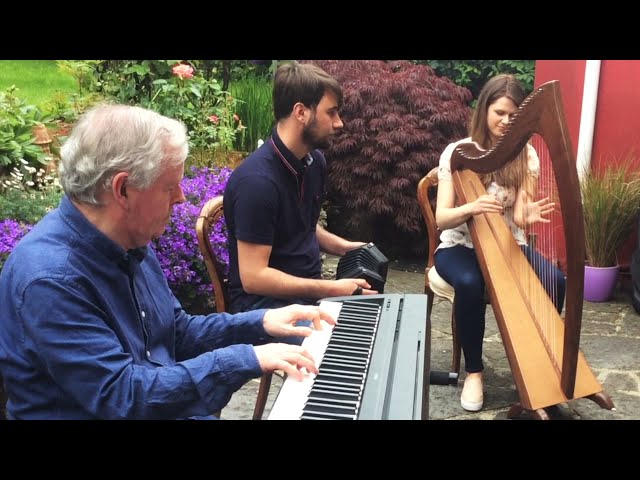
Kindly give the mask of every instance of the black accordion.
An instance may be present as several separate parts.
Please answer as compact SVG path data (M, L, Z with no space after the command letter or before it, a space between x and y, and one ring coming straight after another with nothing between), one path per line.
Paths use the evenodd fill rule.
M367 245L348 251L339 261L337 266L336 279L349 278L358 278L365 279L371 285L372 289L377 291L381 294L384 293L384 286L386 281L389 259L372 243L368 243Z

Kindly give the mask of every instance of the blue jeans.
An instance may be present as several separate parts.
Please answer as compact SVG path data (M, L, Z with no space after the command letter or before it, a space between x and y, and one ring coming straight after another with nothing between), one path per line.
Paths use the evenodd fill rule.
M482 360L482 347L485 328L485 318L486 304L484 299L485 283L474 249L468 248L461 245L438 250L435 255L434 262L438 274L454 288L455 294L453 307L455 312L457 331L465 358L465 370L470 373L481 372L484 368ZM564 303L566 281L563 273L544 257L529 246L522 245L521 249L537 275L540 279L547 293L560 313Z
M264 297L252 305L248 310L265 309L272 309L284 307L292 304L315 305L315 302L312 302L307 299L300 299L286 300L269 297ZM297 345L301 345L305 337L301 336L290 336L288 337L278 337L277 342ZM311 320L301 320L296 323L297 326L310 326L312 322Z

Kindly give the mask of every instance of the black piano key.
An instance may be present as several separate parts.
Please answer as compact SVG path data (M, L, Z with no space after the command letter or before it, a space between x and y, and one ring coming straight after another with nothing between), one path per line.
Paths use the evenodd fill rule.
M375 324L375 318L371 318L378 312L365 313L361 313L349 312L339 316L341 322L358 322L365 325L370 325Z
M354 362L347 358L336 358L334 359L325 359L323 362L323 366L336 368L340 368L351 369L361 371L365 371L368 365L368 362Z
M307 403L313 400L313 401L322 403L323 402L329 405L348 405L357 406L361 399L361 395L357 392L345 392L340 390L336 390L323 388L314 388L308 393Z
M321 380L325 380L335 382L336 385L353 386L360 388L361 380L363 380L353 377L343 376L332 374L326 374L321 377Z
M337 342L326 349L327 352L333 354L340 355L340 354L352 356L362 356L366 357L371 350L370 346L360 346L352 345L346 342Z
M333 372L328 370L322 372L322 378L328 378L332 379L336 381L341 381L345 383L358 383L362 381L362 375L357 375L346 372Z
M324 378L320 379L316 379L312 388L316 386L334 391L342 391L346 393L354 394L358 394L360 388L358 384L346 384L342 382L329 378Z
M337 345L350 345L364 347L368 346L372 343L369 338L355 336L351 334L343 332L337 332L330 346Z
M337 342L328 349L327 348L327 353L338 356L348 356L352 358L359 359L364 359L368 358L370 354L371 346L369 345L353 344L342 340Z
M351 392L346 392L339 390L330 390L322 388L314 388L309 395L309 399L321 400L323 399L332 400L336 401L341 400L352 402L354 404L360 400L360 396Z
M311 405L320 404L337 408L356 408L360 401L360 398L356 396L343 396L328 394L321 392L314 391L310 393L307 401L307 405Z
M359 322L363 324L370 325L376 323L375 318L379 309L376 309L368 312L362 311L347 311L343 314L339 314L340 318L343 322Z
M320 411L331 413L355 413L359 402L344 403L323 399L319 402L314 400L310 398L306 403L310 408L318 409Z
M334 413L328 413L310 409L304 412L300 419L303 420L356 420L356 414Z
M301 419L355 419L359 408L377 327L381 311L381 303L356 300L343 302L338 318L338 324L334 327L324 353L323 359L319 366L319 371L309 392Z
M343 415L354 416L357 410L357 406L330 405L326 403L322 402L307 402L305 406L308 410L313 411L320 413L336 415Z
M365 338L371 338L374 331L374 328L363 328L356 325L341 325L340 328L335 327L336 333L351 334Z
M338 368L331 368L331 366L328 366L323 369L323 373L327 375L328 374L334 374L346 376L350 378L364 378L364 371L357 371L349 370Z
M366 371L369 362L353 362L352 359L346 358L337 358L325 359L322 364L323 368L327 367L351 369L359 371Z
M348 369L352 369L361 371L365 370L368 363L365 359L355 361L347 356L343 356L333 355L328 358L324 358L321 365L325 367L331 366L338 367L342 367Z

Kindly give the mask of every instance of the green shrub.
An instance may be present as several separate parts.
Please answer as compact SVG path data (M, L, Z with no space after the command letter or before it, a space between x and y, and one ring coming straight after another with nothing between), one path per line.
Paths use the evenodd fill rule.
M94 87L96 82L95 69L100 62L99 60L83 60L79 61L75 60L57 60L56 62L60 71L75 78L78 87L78 91L80 94L87 93Z
M415 62L421 64L426 64L432 67L438 75L447 77L459 85L467 88L472 92L473 98L477 98L480 91L488 79L498 74L505 73L514 74L522 84L527 93L531 93L533 89L535 69L535 60L419 60Z
M93 92L83 94L73 93L69 93L57 91L52 94L50 99L43 103L43 109L49 113L54 120L60 120L67 123L74 123L79 117L84 112L96 104L104 100L103 96L97 93Z
M181 121L186 125L190 138L190 146L192 150L200 150L233 149L238 134L242 134L244 127L236 112L237 100L224 91L216 78L208 76L210 71L196 69L188 62L181 62L174 60L148 60L142 61L120 60L118 61L101 61L96 68L98 81L95 86L102 94L112 98L121 103L137 105L154 110L164 115Z
M466 136L466 125L470 110L467 104L471 98L470 92L446 78L437 76L432 68L403 61L386 63L378 60L313 61L341 83L344 93L344 103L341 113L344 125L325 152L328 166L328 223L331 231L344 237L364 241L373 241L388 255L420 255L424 253L425 225L415 196L419 180L437 164L446 144Z

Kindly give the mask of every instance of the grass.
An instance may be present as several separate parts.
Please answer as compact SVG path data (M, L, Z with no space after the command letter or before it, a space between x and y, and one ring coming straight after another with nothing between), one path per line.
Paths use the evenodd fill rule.
M74 93L78 91L77 82L72 76L59 70L55 60L0 60L0 90L4 90L14 84L19 90L16 95L26 100L28 104L40 107L52 98L56 91L61 91L65 93Z

